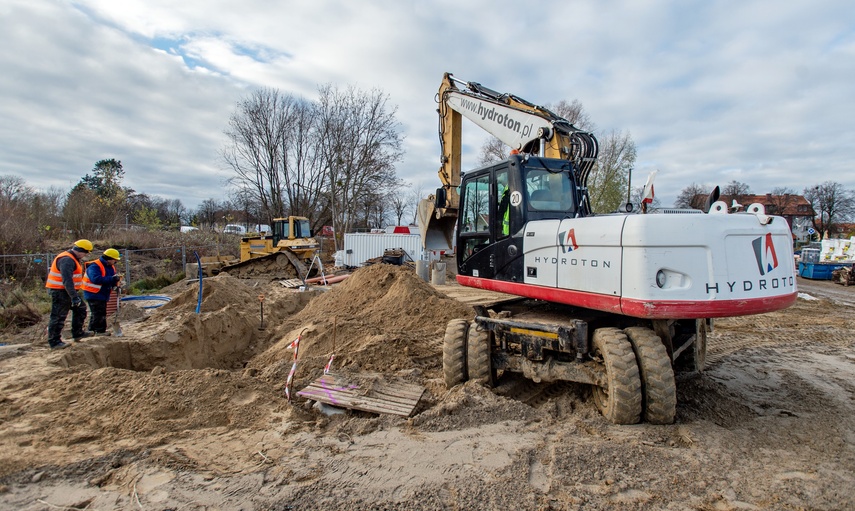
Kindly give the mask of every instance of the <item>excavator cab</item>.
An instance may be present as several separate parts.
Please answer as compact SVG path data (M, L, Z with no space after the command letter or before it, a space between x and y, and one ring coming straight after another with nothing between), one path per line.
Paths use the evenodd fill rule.
M463 275L510 281L521 281L523 276L523 245L526 223L532 220L564 219L585 216L582 206L584 194L578 185L570 161L554 159L512 155L507 161L465 173L460 188L460 207L457 226L457 245L458 271Z

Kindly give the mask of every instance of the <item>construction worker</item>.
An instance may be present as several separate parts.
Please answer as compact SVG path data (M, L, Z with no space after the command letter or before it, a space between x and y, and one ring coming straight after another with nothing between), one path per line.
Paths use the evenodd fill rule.
M89 335L83 330L87 312L78 291L82 287L84 272L83 263L88 253L93 249L93 244L88 240L82 239L75 242L72 247L56 256L51 265L45 285L51 297L52 303L48 332L48 341L51 349L62 349L69 346L62 340L61 335L69 310L72 310L72 335L75 340L79 340Z
M122 276L116 273L115 264L121 259L118 250L110 248L105 250L100 258L87 264L82 286L84 297L89 305L90 314L89 330L98 335L109 335L106 330L107 326L106 320L107 304L113 288L118 287Z
M501 236L504 237L509 235L510 225L510 203L508 181L508 177L507 172L502 172L497 174L497 178L498 206L499 218L501 218Z

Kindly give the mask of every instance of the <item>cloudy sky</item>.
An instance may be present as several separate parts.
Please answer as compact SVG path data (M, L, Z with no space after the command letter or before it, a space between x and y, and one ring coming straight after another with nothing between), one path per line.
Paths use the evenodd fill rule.
M237 101L263 85L313 100L320 84L382 89L396 108L405 138L406 157L397 167L398 176L427 191L436 186L439 150L434 97L444 72L541 104L579 99L600 132L629 131L639 150L632 184L642 186L648 172L657 168L656 192L663 205L670 206L681 189L692 183L724 185L733 180L747 183L756 194L782 185L800 191L830 179L855 190L855 8L850 0L726 1L704 0L548 0L529 2L498 0L446 1L244 0L240 2L219 0L3 0L0 4L0 174L20 175L34 188L70 188L102 158L120 159L126 171L125 184L141 192L179 200L192 209L205 198L225 199L223 183L230 173L219 157L225 127ZM469 123L464 129L464 168L473 166L485 134Z

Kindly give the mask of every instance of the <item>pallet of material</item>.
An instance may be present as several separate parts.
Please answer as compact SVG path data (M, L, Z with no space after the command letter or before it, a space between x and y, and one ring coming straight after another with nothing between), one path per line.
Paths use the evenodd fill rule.
M301 397L337 407L381 414L387 414L408 417L412 414L425 390L422 386L396 381L389 381L379 374L364 375L329 373L322 376L296 394Z

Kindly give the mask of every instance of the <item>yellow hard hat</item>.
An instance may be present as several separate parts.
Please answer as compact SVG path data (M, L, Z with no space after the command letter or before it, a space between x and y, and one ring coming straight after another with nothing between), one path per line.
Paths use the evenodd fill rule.
M119 251L113 248L108 248L110 249L105 250L103 254L106 257L116 260L120 260L120 255Z
M86 239L82 239L75 242L74 243L74 247L75 247L79 248L88 252L92 251L94 247L93 246L92 242Z

